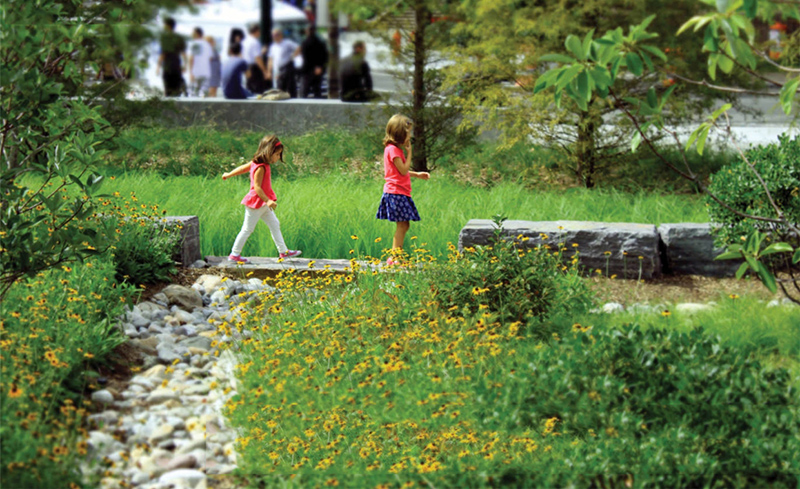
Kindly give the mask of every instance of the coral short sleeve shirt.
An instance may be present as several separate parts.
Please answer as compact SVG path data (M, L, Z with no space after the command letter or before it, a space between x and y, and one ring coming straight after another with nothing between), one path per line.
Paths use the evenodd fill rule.
M266 203L258 196L254 175L257 168L262 167L266 170L262 181L261 188L270 200L277 201L277 198L271 186L271 169L269 164L257 164L252 161L250 169L250 190L240 203L248 207L255 209L261 208Z
M404 162L407 160L402 150L393 144L389 144L385 146L384 157L385 181L384 193L411 196L410 174L402 175L393 162L394 158L399 158Z

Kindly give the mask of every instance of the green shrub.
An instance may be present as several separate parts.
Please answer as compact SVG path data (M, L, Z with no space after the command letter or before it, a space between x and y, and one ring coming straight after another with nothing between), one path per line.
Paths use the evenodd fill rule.
M797 407L797 393L786 370L766 368L752 355L735 348L722 346L719 338L704 333L701 328L685 333L655 329L643 331L638 327L597 331L575 325L576 334L565 337L557 348L547 349L531 362L529 396L517 415L508 416L508 423L535 426L541 418L554 418L555 427L563 436L584 438L587 444L578 444L565 462L587 486L592 479L621 474L634 474L638 487L762 487L795 487L800 473L800 412ZM557 486L574 480L575 474L565 473L563 465L552 469L559 479Z
M151 218L122 219L118 227L119 233L113 252L113 258L116 271L115 279L139 285L144 284L151 284L168 281L177 270L172 257L175 253L180 236L179 231L176 227L163 224Z
M566 265L562 263L561 251L554 251L548 244L527 249L522 241L500 239L496 236L492 246L468 248L461 253L452 256L449 263L431 268L433 297L445 308L457 308L462 314L473 315L488 306L488 312L497 313L501 321L542 322L551 317L569 313L582 314L592 305L592 296L573 261Z
M107 261L92 259L83 263L68 265L42 273L31 279L15 282L0 305L0 357L2 366L0 416L1 459L0 474L4 488L68 488L80 483L80 475L76 469L78 462L86 459L87 447L81 435L87 413L83 398L83 391L91 387L90 378L83 372L92 364L101 360L126 339L116 327L114 318L121 314L135 292L130 286L115 283L113 265Z
M779 143L756 147L747 151L745 155L766 184L775 203L792 223L800 223L800 138L791 139L785 134L779 137ZM761 217L776 218L776 212L769 200L760 181L742 158L738 158L728 166L714 174L709 189L731 208L740 212ZM754 220L742 218L710 198L706 198L711 220L720 226L716 229L717 240L724 245L738 242L742 236L746 236L753 228L758 228L763 232L772 232L777 241L785 241L787 237L783 231Z

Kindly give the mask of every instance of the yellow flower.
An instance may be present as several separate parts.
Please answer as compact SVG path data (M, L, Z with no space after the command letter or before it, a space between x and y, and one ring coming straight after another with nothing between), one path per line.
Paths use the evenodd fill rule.
M665 310L660 314L664 317L667 317L671 315L671 312L669 310Z
M377 243L381 242L382 238L380 237L377 238L373 241L376 243Z
M739 298L739 295L735 294L730 294L729 297L730 299L735 300Z
M23 394L23 390L18 387L17 385L12 383L11 385L11 389L9 390L9 394L8 394L10 398L15 398L19 397Z

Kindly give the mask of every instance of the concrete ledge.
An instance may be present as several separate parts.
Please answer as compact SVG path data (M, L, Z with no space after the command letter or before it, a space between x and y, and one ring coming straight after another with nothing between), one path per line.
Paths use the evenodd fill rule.
M317 99L290 99L281 101L208 99L185 100L181 99L174 102L178 112L165 114L165 118L175 124L185 127L197 125L212 125L231 130L250 130L277 133L281 135L300 135L319 128L330 127L353 129L362 129L366 127L383 127L388 117L387 105L372 103L345 103L337 100Z
M521 235L530 239L523 246L533 247L543 244L566 247L565 256L570 258L578 251L579 264L589 273L600 270L603 275L616 275L620 278L641 279L655 278L661 275L662 269L659 248L659 237L655 225L628 223L614 223L571 221L509 221L503 223L502 236L509 240ZM472 246L488 244L493 236L495 227L491 220L470 220L461 231L459 238L459 249Z

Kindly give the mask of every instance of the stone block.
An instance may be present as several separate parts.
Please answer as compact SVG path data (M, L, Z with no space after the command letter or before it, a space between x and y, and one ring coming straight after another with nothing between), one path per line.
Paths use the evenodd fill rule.
M187 267L202 258L200 247L200 235L199 218L196 216L167 216L166 221L167 225L179 225L180 238L179 249L174 253L173 260L180 262L180 266Z
M741 260L731 260L715 261L714 258L720 255L724 250L714 246L714 238L711 232L710 223L672 223L659 226L658 231L662 241L662 254L663 270L665 274L688 275L698 275L712 277L733 277L742 262Z
M661 257L659 251L659 235L654 225L631 223L612 223L577 221L528 221L508 220L503 223L502 236L511 239L521 236L529 238L523 246L534 247L545 243L553 247L562 246L566 248L564 255L569 259L578 251L579 264L588 275L600 270L602 275L608 276L615 275L620 278L645 279L655 278L661 275ZM469 221L459 234L459 249L472 246L488 244L493 236L495 227L491 220L474 219Z

